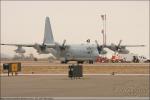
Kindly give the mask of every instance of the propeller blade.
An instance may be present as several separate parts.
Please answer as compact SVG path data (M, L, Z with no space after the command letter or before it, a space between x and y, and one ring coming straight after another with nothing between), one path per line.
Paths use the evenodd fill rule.
M99 46L98 42L97 41L96 39L95 41L96 45Z
M63 48L65 46L66 40L64 40L62 46Z
M61 46L60 44L60 48L61 50L65 50L66 49L65 42L66 44L66 40L64 40L62 44Z
M117 47L118 47L118 50L121 44L122 40L120 40Z
M100 55L101 54L106 54L107 52L108 51L104 50L104 45L99 45L97 40L95 40L96 46L97 44L97 49Z

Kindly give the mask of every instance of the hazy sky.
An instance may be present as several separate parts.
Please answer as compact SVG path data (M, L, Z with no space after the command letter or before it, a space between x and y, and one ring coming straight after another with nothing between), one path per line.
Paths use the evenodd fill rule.
M147 58L149 55L149 1L1 1L1 43L21 43L25 44L42 43L43 40L44 30L45 17L48 16L50 17L53 33L55 40L61 43L65 39L67 40L67 44L78 43L84 43L86 39L90 38L93 43L96 39L102 44L102 36L101 32L102 26L102 21L100 15L106 13L107 17L107 44L114 43L118 43L121 38L123 40L122 44L143 44L147 47L133 48L128 48L132 52L137 53L140 55L145 55ZM1 46L1 52L12 55L14 54L15 47L7 47ZM28 54L32 52L36 53L34 49L26 49L27 53Z

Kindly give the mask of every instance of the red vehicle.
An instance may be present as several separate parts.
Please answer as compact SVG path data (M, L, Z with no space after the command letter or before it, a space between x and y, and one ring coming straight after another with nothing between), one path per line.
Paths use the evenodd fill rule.
M120 59L122 58L117 55L112 55L111 61L114 63L115 62L123 62L123 59Z
M99 56L96 58L96 62L105 63L109 62L109 59L106 57Z

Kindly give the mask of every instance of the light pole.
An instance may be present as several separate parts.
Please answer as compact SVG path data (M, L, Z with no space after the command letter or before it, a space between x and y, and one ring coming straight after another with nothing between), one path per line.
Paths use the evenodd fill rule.
M101 32L103 36L103 45L106 45L106 14L102 14L104 15L101 15L103 26L103 28Z
M105 18L104 19L105 29L104 33L105 31L105 46L106 44L106 37L107 39L106 34L106 13L104 16Z

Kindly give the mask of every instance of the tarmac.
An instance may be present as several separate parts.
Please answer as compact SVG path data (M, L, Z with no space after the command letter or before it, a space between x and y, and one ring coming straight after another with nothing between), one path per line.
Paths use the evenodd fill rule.
M1 100L149 100L150 93L149 90L149 81L150 77L149 70L149 64L133 64L135 63L127 64L110 64L112 63L106 64L94 64L90 65L88 64L84 64L84 73L83 78L79 79L72 79L68 78L68 64L51 64L40 62L34 63L36 62L23 62L22 66L23 66L22 72L17 76L7 76L7 73L2 73L0 78L1 88ZM117 71L114 75L110 72ZM31 72L35 72L36 73L31 73Z
M99 75L95 76L87 75L80 79L75 79L73 80L69 79L67 75L56 75L51 76L43 75L44 76L36 75L25 76L21 75L23 76L9 76L11 77L5 76L1 77L1 96L4 97L148 97L149 95L149 76L141 76L139 75L135 76L131 76L111 75Z

